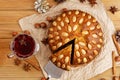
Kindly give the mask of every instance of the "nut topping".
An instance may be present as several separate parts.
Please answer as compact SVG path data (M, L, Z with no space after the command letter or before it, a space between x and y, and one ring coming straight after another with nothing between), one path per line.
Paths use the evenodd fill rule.
M59 63L58 61L57 66L60 67L61 65L60 61Z
M91 55L89 55L89 59L92 60L93 58L93 56Z
M68 33L67 32L64 32L63 31L62 36L67 37L68 35Z
M96 22L96 19L93 19L93 22Z
M83 49L81 49L81 52L84 56L86 53L87 52Z
M91 49L92 49L92 45L88 44L88 48Z
M49 42L52 43L56 42L55 41L51 39Z
M86 31L82 31L83 36L84 35L86 35L90 32Z
M96 45L98 46L96 47L101 48L101 45L99 44Z
M94 50L94 54L97 55L98 53L98 51L96 50Z
M79 25L74 25L73 27L73 31L77 30L78 26Z
M53 26L57 26L57 22L54 21L53 24Z
M56 35L55 40L59 40L60 38L61 37L57 36Z
M85 46L85 43L83 42L79 42L79 43L81 46Z
M97 25L97 29L100 29L101 28L100 25Z
M57 29L59 30L63 29L59 26L57 26Z
M54 32L55 35L59 35L59 33L58 32Z
M103 33L101 32L98 33L99 36L103 36Z
M79 49L79 45L77 44L75 44L75 49L78 50Z
M81 58L77 59L78 63L81 63L81 59L79 59Z
M87 62L87 58L83 58L83 62L86 63Z
M65 63L68 63L70 58L67 56L65 59Z
M57 60L54 56L52 59L52 62L55 62Z
M52 50L56 50L56 46L54 46L53 45Z
M82 13L83 18L86 14L87 13Z
M71 26L68 26L68 31L71 32L72 30Z
M101 39L99 39L99 42L102 43L104 41Z
M57 45L58 49L61 45L62 47L62 42L59 42Z
M53 28L49 28L49 31L53 31Z
M95 28L95 26L93 26L89 28L91 29L89 30L94 30Z
M87 26L90 26L91 22L88 21L87 24Z
M93 39L94 38L97 38L98 37L97 34L92 34Z
M65 22L61 21L61 26L64 27L64 23Z
M67 70L70 70L71 67L69 66L67 66Z
M56 19L59 21L61 21L61 18L59 17Z
M78 15L79 13L78 9L77 11L76 9L75 14Z
M72 13L73 12L69 11L68 14L71 15Z
M91 43L96 44L96 41L94 40L91 41L93 42Z
M83 19L84 20L82 17L79 21L79 24L83 23Z
M67 14L63 13L62 16L65 17L66 15Z
M53 35L51 34L48 35L49 38L53 38Z
M73 16L73 22L76 22L77 19L76 16Z
M66 38L65 40L65 44L66 43L71 40L68 38Z
M53 18L48 16L47 18L46 16L46 19L47 21L52 22L53 20Z
M65 64L62 64L62 68L65 68Z
M89 19L93 18L89 15L88 18Z
M76 51L76 56L79 57L80 57L80 52L78 51Z
M59 54L59 59L61 59L65 56L62 54L60 56Z
M68 17L65 17L65 22L68 23L69 23L69 21Z

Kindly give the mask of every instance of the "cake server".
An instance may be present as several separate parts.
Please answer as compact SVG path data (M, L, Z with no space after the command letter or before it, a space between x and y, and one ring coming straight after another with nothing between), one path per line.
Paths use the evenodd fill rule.
M48 65L45 65L44 69L48 76L47 79L48 80L51 78L60 78L62 74L62 73L65 71L59 68L50 61L46 64Z

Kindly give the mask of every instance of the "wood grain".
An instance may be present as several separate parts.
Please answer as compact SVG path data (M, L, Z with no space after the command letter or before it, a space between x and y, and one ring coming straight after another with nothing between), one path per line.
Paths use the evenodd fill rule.
M5 10L3 11L8 10L33 10L34 8L34 1L36 0L0 0L0 10ZM16 5L16 3L17 3L17 4Z
M31 15L35 13L35 12L36 11L32 10L18 11L20 10L16 11L0 11L0 24L17 24L19 19L23 17Z
M22 65L18 66L15 66L14 63L13 59L9 59L7 58L7 54L11 52L9 48L9 44L13 37L12 37L11 33L14 31L20 32L22 31L18 23L18 20L23 17L31 15L36 13L38 12L34 11L34 1L36 0L0 0L0 80L40 80L40 79L43 75L41 71L37 71L37 70L33 68L30 72L26 72L22 69ZM111 7L109 6L114 6L114 5L120 9L120 0L102 0L103 3L107 12L108 16L110 17L114 24L116 29L120 29L120 11L116 12L115 15L112 14L107 10ZM110 80L112 75L111 70L112 69L110 69L99 75L89 80L99 80L99 79L104 77L108 80ZM51 4L52 5L56 4L53 1L53 0L48 0ZM35 59L30 59L33 60L36 64L36 60ZM120 67L117 67L118 72L120 69ZM116 73L119 74L120 74L120 73Z

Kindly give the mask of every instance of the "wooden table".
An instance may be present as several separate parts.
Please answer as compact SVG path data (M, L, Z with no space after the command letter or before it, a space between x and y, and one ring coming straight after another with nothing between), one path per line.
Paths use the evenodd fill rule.
M18 66L14 65L14 63L13 59L8 59L6 55L9 53L10 53L9 46L10 40L11 42L12 37L11 33L14 31L21 32L20 26L18 24L18 20L23 17L31 15L38 12L35 12L34 9L34 5L33 5L35 0L0 0L0 80L40 80L41 77L43 77L42 72L37 70L33 68L31 71L27 72L26 72L22 69L22 65ZM114 15L107 11L109 17L110 17L114 24L116 28L116 29L120 29L120 11L119 11ZM120 10L120 0L102 0L105 6L105 9L108 10L110 6L116 5L116 8L117 6ZM109 80L111 79L111 70L109 70L104 73L99 75L92 79L90 80L98 80L103 77L107 78ZM120 71L120 67L119 67L116 69ZM32 60L35 61L35 59ZM48 0L51 1L53 0Z

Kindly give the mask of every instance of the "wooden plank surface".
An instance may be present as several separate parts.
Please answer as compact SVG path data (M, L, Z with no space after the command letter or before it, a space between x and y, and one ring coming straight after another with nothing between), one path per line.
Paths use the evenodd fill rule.
M26 72L22 69L22 65L20 66L18 66L14 65L14 63L13 59L9 59L7 58L7 54L10 53L9 46L10 41L12 40L12 35L10 34L14 31L21 32L21 29L18 23L18 20L23 17L31 15L38 12L34 11L34 1L36 0L0 0L0 80L41 80L39 79L43 76L41 71L37 71L37 70L33 68L30 72ZM120 29L120 11L119 11L114 15L112 14L107 10L111 7L109 6L114 6L114 5L120 9L120 0L102 0L103 3L107 12L108 16L110 17L114 24L116 29ZM98 80L103 77L107 78L109 80L111 79L111 70L109 70L89 80ZM51 5L55 4L53 2L53 0L48 0L51 4ZM120 67L116 67L118 68L116 69L120 71ZM36 63L34 59L32 60ZM120 74L119 72L118 74Z

